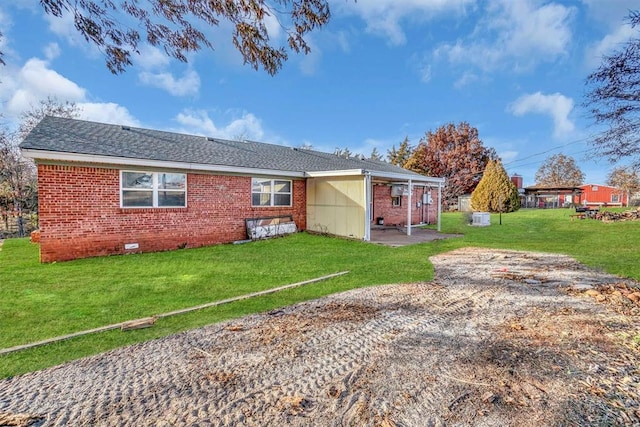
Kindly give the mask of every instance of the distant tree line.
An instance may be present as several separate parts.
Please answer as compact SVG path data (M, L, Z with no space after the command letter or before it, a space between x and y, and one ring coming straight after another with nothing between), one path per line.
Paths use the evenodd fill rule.
M38 197L36 169L32 160L24 157L19 148L20 143L43 117L47 115L74 118L79 117L80 109L75 103L65 102L60 102L53 98L47 98L23 113L17 130L11 132L6 125L0 126L0 218L4 224L5 229L9 228L10 219L16 218L19 237L23 236L28 228L25 219L28 215L37 213L38 205Z

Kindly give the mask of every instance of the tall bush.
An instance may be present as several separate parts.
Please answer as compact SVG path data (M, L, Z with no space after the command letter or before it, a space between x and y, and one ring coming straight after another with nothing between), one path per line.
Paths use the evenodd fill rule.
M510 180L504 168L499 160L490 160L487 164L481 179L471 196L471 206L474 211L495 212L514 212L520 208L520 200L517 188Z

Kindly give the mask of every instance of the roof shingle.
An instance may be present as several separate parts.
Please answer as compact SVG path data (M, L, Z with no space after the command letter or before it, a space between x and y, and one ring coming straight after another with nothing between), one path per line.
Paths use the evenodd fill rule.
M236 141L101 123L65 118L46 116L31 132L20 145L22 149L146 160L202 164L267 170L301 172L335 171L359 169L412 176L422 180L426 177L385 162L353 157L347 158L322 152L251 141Z

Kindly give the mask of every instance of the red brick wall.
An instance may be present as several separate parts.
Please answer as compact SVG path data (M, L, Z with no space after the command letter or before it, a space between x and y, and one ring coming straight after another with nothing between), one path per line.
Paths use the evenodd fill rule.
M134 252L143 252L169 250L184 246L193 247L229 242L246 239L245 219L265 216L292 215L299 229L306 229L306 186L303 180L293 180L293 207L257 208L251 207L251 177L227 176L192 173L187 173L187 208L120 208L119 169L54 165L40 165L38 169L40 243L41 262L60 261L86 257L125 253L124 244L136 243L140 246Z
M374 201L373 214L373 219L372 223L376 224L378 217L384 217L384 225L406 225L407 219L407 212L408 196L403 196L401 202L401 206L392 206L391 190L391 186L385 185L373 185L373 192ZM422 187L415 187L412 197L412 201L411 220L412 224L428 223L432 224L437 222L437 190L431 190L431 195L434 202L430 205L423 205L418 208L416 204L418 201L422 202L422 196L425 191Z

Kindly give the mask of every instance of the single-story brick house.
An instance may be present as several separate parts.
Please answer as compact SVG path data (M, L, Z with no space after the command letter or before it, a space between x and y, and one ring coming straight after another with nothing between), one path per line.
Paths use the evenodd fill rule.
M402 225L439 222L441 189L445 179L428 177L382 162L250 141L234 141L48 116L39 123L21 144L22 153L36 162L38 175L40 236L40 256L42 263L103 255L155 251L224 243L247 239L247 220L257 218L290 217L298 229L369 241L372 227L379 223Z

